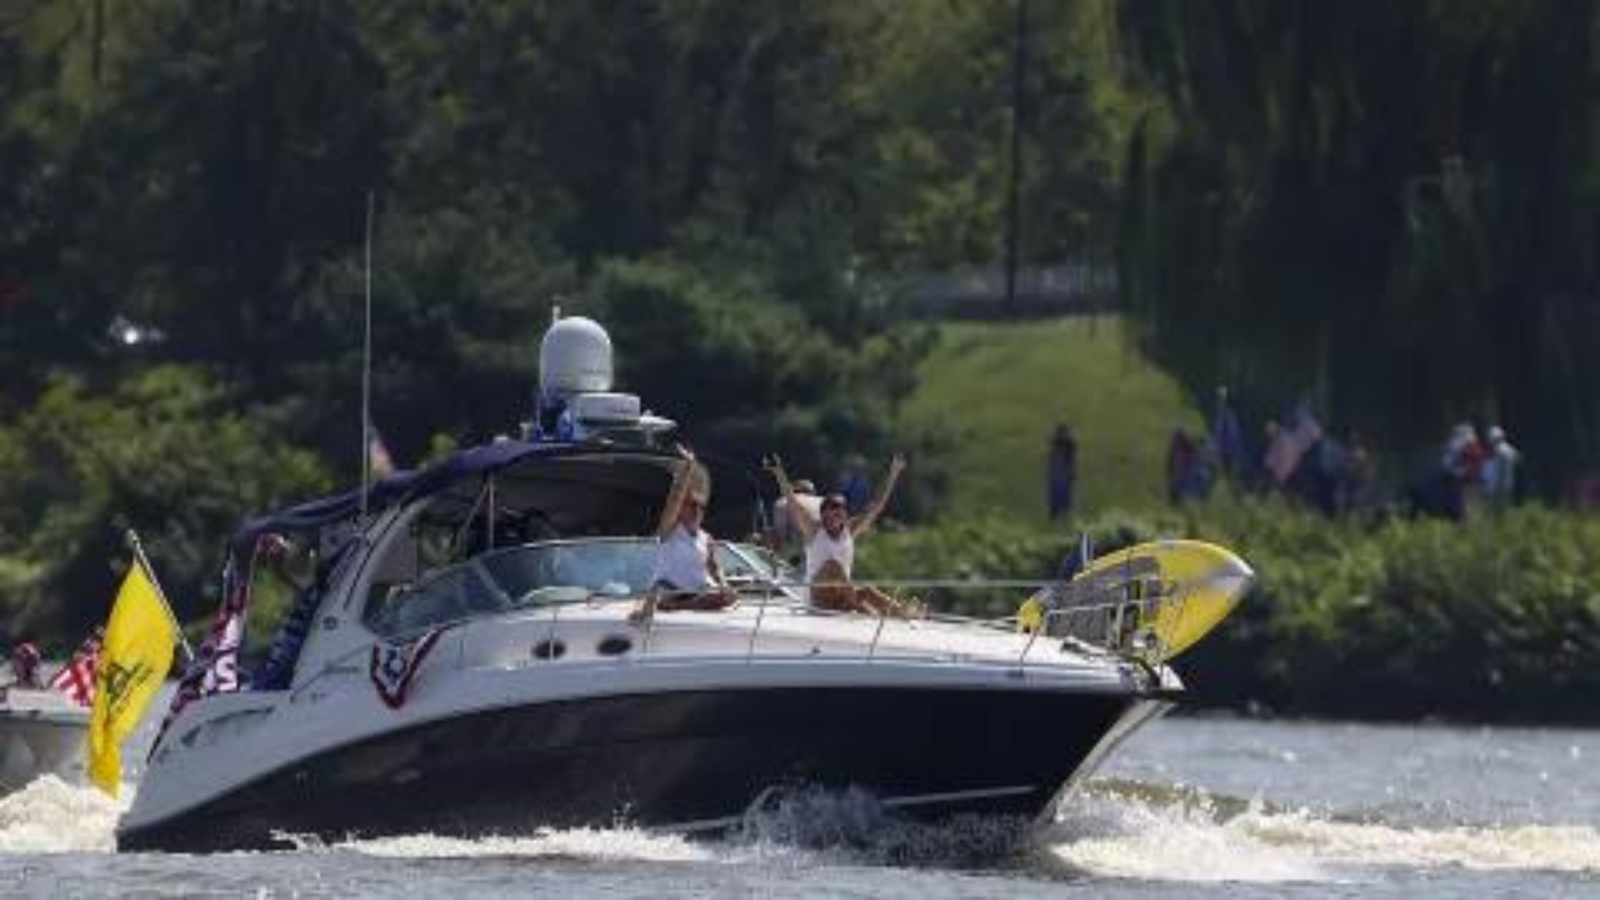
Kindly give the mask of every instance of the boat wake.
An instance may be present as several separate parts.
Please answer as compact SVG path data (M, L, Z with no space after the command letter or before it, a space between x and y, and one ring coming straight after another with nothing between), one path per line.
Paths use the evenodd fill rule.
M301 850L341 849L374 856L418 858L528 858L597 861L679 862L743 864L783 863L974 868L989 866L1013 852L1029 829L1026 820L978 817L960 819L934 826L901 819L865 791L802 788L771 795L752 809L738 826L717 841L631 828L543 830L531 836L467 838L422 835L344 842L328 848L313 840L299 841Z
M117 819L126 807L126 802L112 799L94 788L69 784L54 775L46 775L35 780L16 792L0 798L0 853L61 853L110 851L114 849L114 830ZM124 798L129 792L124 785Z
M811 852L844 864L962 868L988 868L1011 857L1032 826L1025 818L992 816L959 816L935 825L906 819L865 791L798 788L772 795L754 805L728 843L749 852L770 855L793 851Z
M1101 781L1073 799L1050 826L1035 835L1030 853L1033 865L1065 877L1093 877L1185 882L1360 882L1379 875L1382 869L1444 869L1600 872L1600 832L1589 826L1512 825L1405 827L1319 816L1306 810L1274 810L1259 802L1213 796L1198 790Z
M337 843L336 848L376 857L420 859L465 858L572 860L602 862L632 861L643 862L708 862L717 859L714 847L676 835L656 833L630 828L602 829L577 828L562 830L548 829L523 837L499 836L460 838L425 834ZM300 845L306 850L326 849L314 841Z
M715 841L629 828L545 830L526 837L461 838L420 835L325 844L304 841L299 856L347 852L375 858L446 859L531 859L556 861L727 865L809 870L819 866L874 866L999 871L1034 877L1208 883L1360 882L1383 878L1385 869L1516 870L1600 874L1600 832L1591 826L1507 825L1393 826L1377 821L1346 820L1178 787L1101 780L1073 799L1050 825L1040 828L1012 819L970 817L934 826L906 820L861 791L792 790L758 805L730 835ZM115 820L127 806L92 789L45 777L0 800L0 854L100 853L113 851Z

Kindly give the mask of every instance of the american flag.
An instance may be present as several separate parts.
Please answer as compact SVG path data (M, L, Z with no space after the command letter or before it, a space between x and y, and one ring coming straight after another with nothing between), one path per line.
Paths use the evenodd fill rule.
M369 470L372 477L376 479L383 479L395 473L396 469L394 460L381 434L375 426L369 424L368 457Z
M271 535L259 535L250 547L246 556L235 550L225 565L223 576L223 599L212 627L181 679L153 745L152 752L159 747L169 727L190 703L214 694L238 692L242 687L238 667L240 649L243 644L246 612L251 598L252 575L257 558L275 538Z
M369 675L382 701L391 709L398 709L404 705L407 693L422 663L438 640L444 628L434 628L419 636L406 641L390 642L381 640L373 644L370 656Z
M80 646L70 659L51 680L51 686L65 694L77 705L85 707L92 706L95 692L95 671L105 630L101 627L96 629Z

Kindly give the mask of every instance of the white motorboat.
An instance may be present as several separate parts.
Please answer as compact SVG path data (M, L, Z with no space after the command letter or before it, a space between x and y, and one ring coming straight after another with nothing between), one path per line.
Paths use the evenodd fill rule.
M82 775L89 711L73 702L60 692L49 688L26 688L14 686L0 688L0 793L10 792L43 775L52 774L74 781Z
M316 535L326 548L319 578L300 599L310 631L288 677L267 679L262 688L210 694L181 708L154 748L133 806L119 824L120 849L186 851L286 847L300 834L326 840L412 833L470 835L525 833L543 827L636 825L690 831L725 828L790 787L860 788L907 815L934 817L966 812L1037 816L1137 726L1165 708L1183 689L1175 672L1135 649L1018 632L1008 624L939 617L911 621L813 610L788 586L786 574L752 546L724 542L716 551L742 602L731 609L634 615L650 586L654 525L680 457L652 444L661 419L628 435L619 422L639 415L636 404L576 402L569 409L604 409L606 428L580 414L563 440L502 441L462 452L431 468L382 480L369 491L307 504L252 523L236 540L234 565L244 572L264 533ZM741 480L718 474L708 525L713 534L747 534L754 497L741 497Z

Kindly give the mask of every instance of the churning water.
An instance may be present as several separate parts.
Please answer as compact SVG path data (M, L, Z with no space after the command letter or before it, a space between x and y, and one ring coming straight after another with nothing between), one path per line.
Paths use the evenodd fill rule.
M422 835L328 846L310 843L289 854L114 855L111 840L120 805L91 790L46 778L0 800L0 896L241 896L262 897L599 895L611 897L993 897L1388 896L1412 898L1507 895L1594 896L1600 890L1600 731L1478 729L1173 719L1154 723L1125 746L1095 781L1046 825L973 819L935 828L899 822L863 795L847 792L793 795L753 815L741 834L713 842L627 830L563 830L522 838L463 840Z

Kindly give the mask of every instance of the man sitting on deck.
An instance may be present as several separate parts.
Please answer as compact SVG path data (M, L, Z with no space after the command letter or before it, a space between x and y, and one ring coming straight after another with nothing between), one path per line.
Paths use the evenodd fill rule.
M709 475L695 461L691 452L680 448L683 457L674 473L674 480L663 508L657 531L659 542L652 579L652 591L645 604L630 617L636 621L648 618L656 611L699 610L705 611L725 609L736 604L738 598L723 580L714 557L714 541L702 525L710 491Z

